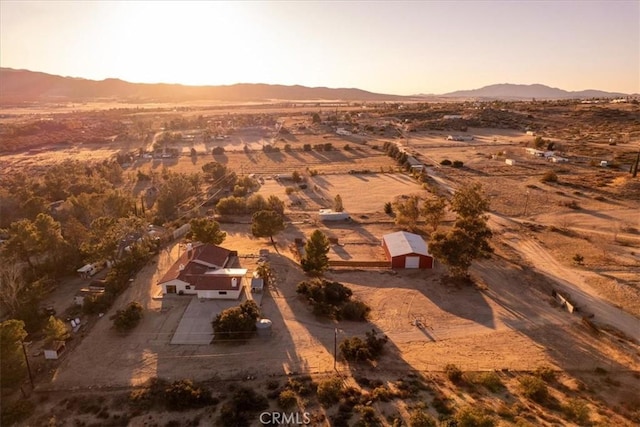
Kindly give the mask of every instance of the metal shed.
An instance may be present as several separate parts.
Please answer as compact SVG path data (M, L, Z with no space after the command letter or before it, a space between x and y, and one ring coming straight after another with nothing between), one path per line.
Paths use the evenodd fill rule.
M382 245L389 260L392 268L432 269L435 261L428 251L427 245L423 238L416 234L401 231L384 235L382 241Z

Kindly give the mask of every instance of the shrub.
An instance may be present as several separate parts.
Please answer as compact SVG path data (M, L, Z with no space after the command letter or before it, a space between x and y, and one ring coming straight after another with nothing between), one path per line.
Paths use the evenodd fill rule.
M363 302L358 300L346 302L339 311L339 317L342 319L354 321L366 321L371 309L368 305Z
M543 380L535 376L528 375L519 379L520 388L524 396L539 403L543 402L549 397L547 386Z
M534 372L534 375L538 377L547 382L555 381L557 373L557 372L548 366L538 366Z
M445 367L445 373L447 377L451 382L455 383L459 383L461 382L463 373L462 372L455 364L447 364Z
M352 148L348 145L350 144L345 144L344 149L346 151L350 151L351 149Z
M434 408L439 414L444 415L448 415L452 413L453 411L451 404L449 399L442 397L435 397L432 403Z
M454 160L452 164L453 167L455 168L459 168L463 167L464 163L462 161L458 160Z
M212 150L212 154L215 155L220 155L224 154L225 150L224 147L220 146L216 147L215 146Z
M387 402L391 400L394 396L394 393L387 387L383 386L379 386L372 390L371 394L371 398L375 401L380 401Z
M284 145L284 151L287 152L291 152L292 150L292 149L291 145L287 143L287 144Z
M432 416L425 411L421 409L419 409L412 412L409 419L409 427L436 427L436 422Z
M35 406L31 401L22 399L16 401L12 403L7 403L3 398L3 403L0 418L0 424L4 426L9 426L26 419L34 412Z
M255 324L260 315L259 310L255 302L251 300L247 300L239 306L229 308L219 313L213 321L212 326L214 330L214 339L218 340L229 339L245 339L252 336L256 328Z
M165 402L168 409L173 410L182 410L192 408L198 408L206 406L212 403L212 398L209 390L201 386L195 385L191 380L185 379L172 382L165 390Z
M303 151L307 152L312 150L312 148L310 144L304 144L303 147Z
M496 425L496 420L492 417L483 413L479 409L468 407L464 407L456 413L455 418L458 427L492 427Z
M322 381L318 384L317 389L318 401L319 399L320 403L326 406L330 406L334 404L339 401L343 388L343 384L341 378L334 377Z
M444 166L448 166L452 165L452 162L450 160L446 159L443 160L439 163Z
M253 389L246 387L239 387L233 394L231 401L222 406L219 421L221 425L228 426L244 426L250 424L249 420L253 418L253 414L259 411L266 410L269 406L269 402L265 396L257 394Z
M541 179L541 182L546 183L554 182L558 182L558 177L556 173L552 171L549 171L545 173Z
M143 307L137 302L130 302L127 307L123 310L118 310L114 316L112 317L113 321L113 325L118 332L125 332L129 331L138 325L143 316Z
M291 186L287 186L285 189L285 191L286 195L290 195L294 193L296 190L296 188Z
M291 390L283 390L279 395L278 400L278 404L281 408L286 410L292 408L297 405L297 401L296 394Z
M392 215L393 213L393 207L391 202L386 202L384 206L384 212L389 215Z
M381 355L388 340L387 336L378 337L376 332L372 330L372 331L366 333L366 339L364 340L358 337L354 337L345 339L340 343L340 350L342 355L346 360L359 362L376 360Z
M565 405L563 405L562 409L566 416L568 420L572 421L579 425L588 425L590 421L590 411L586 403L582 399L573 398Z
M493 393L497 392L504 388L504 385L501 380L499 376L494 372L483 372L477 376L477 383L483 386Z

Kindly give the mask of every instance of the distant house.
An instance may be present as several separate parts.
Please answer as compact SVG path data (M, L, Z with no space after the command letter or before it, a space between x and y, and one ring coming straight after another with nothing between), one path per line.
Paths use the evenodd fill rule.
M187 294L196 295L200 298L207 299L238 299L244 286L245 276L248 270L240 268L228 268L233 257L238 256L236 252L215 245L205 244L194 248L189 246L187 250L157 283L162 287L163 294Z
M427 245L423 238L416 234L401 231L384 235L382 241L382 245L387 256L391 264L391 268L424 269L432 269L435 261L428 251Z

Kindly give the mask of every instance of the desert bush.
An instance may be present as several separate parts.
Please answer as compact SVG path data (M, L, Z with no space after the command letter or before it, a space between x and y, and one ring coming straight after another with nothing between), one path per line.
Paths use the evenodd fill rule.
M164 402L169 410L183 410L193 408L198 408L206 406L212 403L212 398L209 390L201 386L194 384L190 379L182 379L184 380L173 381L165 390Z
M290 144L288 143L284 145L284 151L287 152L291 152L292 150L292 148Z
M254 419L253 415L257 412L269 408L269 403L266 397L257 393L253 389L246 387L239 387L234 392L230 401L222 406L218 421L221 425L228 426L249 426L250 420Z
M34 412L35 406L33 402L24 399L20 399L12 403L3 402L0 415L0 425L5 426L10 426L26 419Z
M292 408L297 405L297 398L295 393L291 390L284 390L279 394L278 401L278 405L283 409L287 410Z
M378 386L372 390L371 395L372 400L376 401L380 401L387 402L396 396L388 387L382 386Z
M352 148L348 145L350 144L345 144L344 149L346 151L350 151L351 149Z
M358 362L375 360L382 354L384 347L388 340L387 336L378 337L376 332L372 330L372 331L366 333L366 339L364 340L358 337L354 337L345 339L340 343L340 350L342 355L346 360Z
M542 379L547 382L555 381L557 374L558 373L551 368L551 367L543 365L541 365L536 368L534 372L534 375Z
M452 162L451 161L447 159L444 159L439 163L444 166L448 166L452 165Z
M544 381L540 378L532 375L528 375L520 378L519 377L520 389L524 396L539 403L543 402L547 399L549 395L548 391L547 386Z
M354 300L346 302L339 311L339 318L354 321L366 321L371 309L368 305L361 301L357 300Z
M392 215L393 213L393 206L391 202L386 202L384 206L384 212L388 215Z
M505 387L497 373L493 372L484 372L479 374L476 378L476 382L492 392L495 393L499 391Z
M417 409L411 413L409 420L409 427L435 427L436 423L435 419L424 410L422 409Z
M125 332L129 331L138 325L143 316L143 309L142 305L134 301L135 302L130 302L124 310L118 310L114 316L112 316L113 324L114 328L119 332Z
M562 406L562 410L566 416L568 420L572 421L579 425L588 425L590 421L590 411L586 403L580 399L574 398L569 400L566 404Z
M432 404L434 408L439 414L444 415L449 415L453 413L453 410L449 399L442 397L438 396L433 399Z
M453 364L447 364L445 367L445 373L447 377L451 382L456 383L460 383L462 379L463 374L462 372L457 365Z
M310 144L304 144L303 147L303 151L307 152L312 150L312 148Z
M259 317L259 309L253 300L247 300L239 306L232 307L224 310L216 316L212 322L212 326L215 332L214 339L218 340L231 339L245 339L252 336L256 328L255 323Z
M268 380L266 384L266 388L269 390L275 390L279 388L279 382L276 380L275 380L271 379L273 380Z
M452 166L455 168L459 168L463 167L464 163L462 161L458 160L454 160L452 163Z
M296 188L291 186L287 186L285 189L285 194L287 195L289 195L293 194L296 190Z
M541 182L546 183L554 182L558 182L558 177L556 173L552 171L549 171L545 173L541 179Z
M370 406L359 406L357 409L361 416L361 418L358 423L355 424L356 426L361 427L380 426L381 424L380 420L377 416L376 412L374 408Z
M216 147L215 146L212 150L212 154L215 155L220 155L224 154L225 150L224 147L220 146Z
M468 407L464 407L456 413L455 418L458 427L492 427L496 425L496 420L492 417L484 413L480 409Z
M330 406L338 402L340 399L343 388L343 384L341 378L334 377L322 381L318 384L317 389L318 400L325 406Z

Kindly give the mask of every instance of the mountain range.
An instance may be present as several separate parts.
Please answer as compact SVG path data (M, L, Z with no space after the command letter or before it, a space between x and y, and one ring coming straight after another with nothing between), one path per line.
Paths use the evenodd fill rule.
M501 84L488 86L473 90L458 91L440 95L427 95L405 96L375 93L353 88L337 88L293 86L262 84L240 84L216 86L191 86L176 84L163 84L132 83L117 79L107 79L100 81L78 78L60 76L26 70L17 70L9 68L0 68L0 104L14 104L28 102L58 102L106 100L116 100L140 103L149 102L178 102L202 100L226 102L262 102L276 100L320 100L365 101L392 101L460 99L555 99L605 97L620 97L626 94L590 90L571 92L538 84L530 85Z

